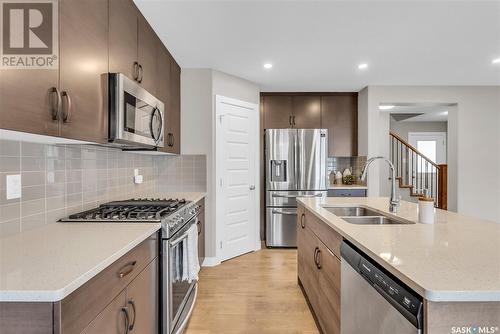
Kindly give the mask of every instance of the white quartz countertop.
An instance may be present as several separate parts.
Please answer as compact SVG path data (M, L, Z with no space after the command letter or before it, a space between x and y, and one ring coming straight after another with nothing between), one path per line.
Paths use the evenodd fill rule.
M52 302L62 300L67 296L161 228L161 224L157 223L124 224L120 223L52 223L45 226L0 239L0 301Z
M366 190L367 188L367 186L366 185L354 184L350 185L344 184L330 184L328 187L328 189L335 189L344 190L357 189L361 189Z
M348 223L327 210L323 206L348 205L360 205L375 208L388 214L388 198L350 198L332 197L328 198L297 198L303 205L328 225L429 301L500 301L500 224L441 210L436 210L434 225L418 224L417 204L403 201L396 216L416 222L416 224L400 225L357 225Z

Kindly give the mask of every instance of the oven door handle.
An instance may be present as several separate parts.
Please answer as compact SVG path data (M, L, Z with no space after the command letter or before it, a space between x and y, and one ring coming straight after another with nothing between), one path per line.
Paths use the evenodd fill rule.
M187 238L188 234L187 235L187 230L182 236L170 242L170 247L172 247L178 244L183 241L183 240Z
M188 234L188 230L193 226L191 225L196 225L198 221L198 217L196 216L189 224L189 226L183 234L179 237L173 240L169 243L171 248L172 247L173 247L179 243L183 240L187 238Z

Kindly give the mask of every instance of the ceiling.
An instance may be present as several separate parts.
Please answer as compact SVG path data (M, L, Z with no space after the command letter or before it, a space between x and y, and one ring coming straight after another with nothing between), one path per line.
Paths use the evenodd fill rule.
M389 112L395 121L400 122L447 122L449 112L454 110L457 104L435 103L412 103L400 104L384 103L383 105L390 105L394 107L386 112Z
M357 91L368 85L500 85L500 63L492 65L492 60L500 57L500 1L265 1L197 1L135 0L138 6L175 58L183 68L212 68L259 83L262 91ZM357 69L360 63L367 63L369 68L362 70ZM263 69L263 63L273 63L273 69Z

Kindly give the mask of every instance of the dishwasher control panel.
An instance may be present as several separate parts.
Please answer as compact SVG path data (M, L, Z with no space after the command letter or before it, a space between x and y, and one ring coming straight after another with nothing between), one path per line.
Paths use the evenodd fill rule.
M342 259L346 261L381 295L394 307L399 310L402 314L418 328L422 327L423 298L417 294L394 276L354 246L344 242L341 247L341 251Z

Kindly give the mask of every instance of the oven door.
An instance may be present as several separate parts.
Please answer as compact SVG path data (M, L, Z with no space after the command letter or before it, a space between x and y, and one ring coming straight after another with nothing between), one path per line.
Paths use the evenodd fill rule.
M109 140L118 144L163 147L164 111L164 104L146 91L139 85L122 74L113 72L110 76L110 136Z
M164 327L163 334L172 334L175 327L176 331L181 324L185 324L187 320L190 316L194 305L195 300L194 296L197 282L193 281L190 283L182 280L176 272L176 268L182 265L182 256L173 256L176 254L182 254L183 240L187 239L187 231L193 224L197 224L198 219L194 218L168 240L165 239L162 241L163 245L164 263L163 267L164 272L163 291L163 321Z

